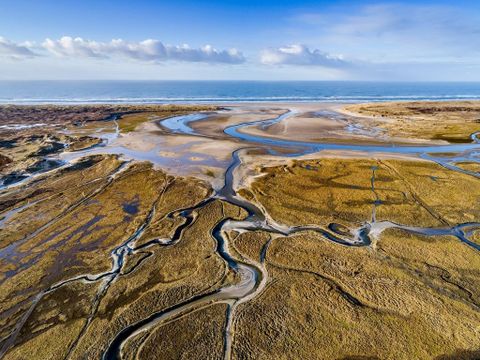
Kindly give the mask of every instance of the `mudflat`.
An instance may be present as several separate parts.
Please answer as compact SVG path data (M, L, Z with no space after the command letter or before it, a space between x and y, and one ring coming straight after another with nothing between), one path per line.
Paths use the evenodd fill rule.
M2 106L0 114L0 358L85 359L273 359L475 359L480 357L480 136L480 101L355 104L293 104L163 105Z

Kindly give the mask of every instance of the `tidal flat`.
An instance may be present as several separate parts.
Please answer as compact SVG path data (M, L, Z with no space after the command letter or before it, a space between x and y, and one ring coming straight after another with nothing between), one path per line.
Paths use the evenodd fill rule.
M0 106L0 359L480 359L480 101L357 104L299 103L264 103L209 105L142 105Z

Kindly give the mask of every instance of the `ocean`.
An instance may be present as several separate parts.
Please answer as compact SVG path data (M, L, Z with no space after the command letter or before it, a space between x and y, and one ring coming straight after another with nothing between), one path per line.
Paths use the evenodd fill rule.
M366 82L344 81L150 81L0 81L0 103L27 104L46 104L50 103L63 104L98 103L209 103L236 102L310 102L314 101L331 102L357 102L423 100L451 100L480 99L480 83L468 82L459 83L453 82Z

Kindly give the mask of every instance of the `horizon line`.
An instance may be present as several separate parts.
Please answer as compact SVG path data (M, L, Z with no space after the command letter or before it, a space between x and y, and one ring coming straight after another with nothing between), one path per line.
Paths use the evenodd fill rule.
M0 82L92 82L96 81L101 82L301 82L305 83L322 82L338 83L345 82L368 83L480 83L480 80L305 80L301 79L297 80L293 79L289 80L282 80L272 79L270 80L256 79L194 79L190 80L186 79L0 79Z

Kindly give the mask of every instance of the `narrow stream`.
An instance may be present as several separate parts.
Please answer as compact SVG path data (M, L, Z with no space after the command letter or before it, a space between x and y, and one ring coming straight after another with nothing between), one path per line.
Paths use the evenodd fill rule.
M260 146L270 151L271 147L301 149L295 156L318 152L325 149L418 154L419 156L427 154L440 163L441 162L430 154L450 152L462 152L461 158L470 160L474 154L474 150L479 150L477 135L472 135L473 144L460 144L433 146L398 146L325 144L277 139L248 134L242 131L245 127L258 125L264 129L291 116L295 113L289 111L273 119L247 122L227 127L223 132L237 139L252 144L250 148L238 149L232 153L232 161L225 173L224 186L213 196L245 209L248 214L247 218L241 221L225 218L213 228L212 233L217 242L217 251L231 269L239 274L241 279L240 283L223 288L216 292L198 296L171 308L154 314L147 318L122 330L112 342L102 358L106 360L121 359L121 348L133 337L161 323L165 323L179 316L201 309L214 303L227 303L228 307L224 343L224 359L230 359L235 310L239 303L247 301L262 291L266 283L268 276L261 257L261 263L243 261L232 257L228 247L228 240L224 234L226 230L245 231L263 230L275 234L286 236L299 232L308 230L317 232L329 240L348 246L367 246L371 244L371 236L377 237L386 228L399 228L410 232L429 236L448 235L455 236L461 241L474 248L480 250L478 245L467 239L464 228L480 228L480 224L475 223L463 224L444 229L409 227L385 221L377 222L375 212L381 202L375 190L375 172L376 168L372 168L372 190L376 199L373 205L371 221L366 223L359 228L349 232L337 224L331 224L326 228L312 225L288 227L277 223L256 205L237 196L234 186L234 171L241 165L240 152ZM187 124L193 121L200 120L205 117L194 118L190 116L185 117L181 116L169 121L162 121L161 125L168 129L170 124L174 124L172 131L178 134L182 129L186 129L185 134L200 136ZM272 240L265 245L264 253ZM446 162L442 159L442 165Z
M238 283L226 286L218 290L199 295L166 309L153 313L148 317L126 327L117 334L103 354L103 360L122 359L122 348L134 337L149 330L158 325L165 324L187 314L200 310L213 304L226 303L228 308L224 332L224 360L230 359L235 323L235 312L238 305L255 297L263 290L268 279L268 274L264 264L265 255L268 247L276 235L287 236L304 231L315 231L328 240L347 246L369 246L382 231L389 228L398 228L412 233L430 236L452 235L473 249L480 250L480 246L468 238L476 229L480 229L480 223L471 223L459 224L450 228L426 228L405 226L387 221L376 221L376 207L382 204L375 190L375 174L376 168L372 168L371 189L375 196L371 219L363 224L357 229L345 229L342 225L333 223L325 227L314 225L307 225L288 227L273 220L261 206L237 196L234 186L235 172L241 165L241 154L251 149L260 149L275 154L275 148L280 148L296 152L287 156L296 156L314 153L324 150L341 150L411 154L434 161L447 168L476 176L479 175L459 168L452 163L458 161L470 161L479 162L480 145L479 133L472 134L472 143L432 146L358 145L320 143L280 139L248 134L242 130L250 126L259 126L263 129L296 114L292 111L288 111L272 119L252 121L226 127L224 133L248 145L233 152L231 162L224 174L224 185L209 198L189 208L175 210L166 216L171 219L180 217L185 220L175 231L171 238L155 239L136 247L135 243L148 227L155 211L155 204L144 223L120 246L111 252L112 266L108 272L94 275L82 275L55 285L38 295L30 309L16 328L15 333L0 352L0 358L15 341L16 336L35 306L45 294L73 281L102 281L90 315L79 337L70 349L70 355L93 319L100 301L110 285L121 273L126 257L154 246L173 246L181 240L183 231L196 221L196 212L215 199L220 199L244 209L248 214L245 220L223 219L211 229L211 234L216 241L216 251L231 271L234 271L239 279ZM272 236L265 246L258 262L245 259L238 259L231 253L226 231L234 230L238 232L260 230L269 232ZM193 121L200 121L206 117L204 114L192 114L170 118L160 121L161 125L172 133L199 136L188 124ZM451 157L445 157L444 153L451 153ZM436 156L440 152L443 156Z

